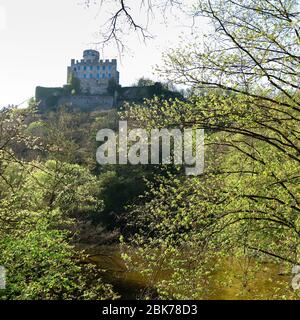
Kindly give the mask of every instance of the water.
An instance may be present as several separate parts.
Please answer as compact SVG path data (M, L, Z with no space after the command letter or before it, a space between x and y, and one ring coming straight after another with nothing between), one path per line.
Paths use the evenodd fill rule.
M254 261L246 262L240 259L234 258L224 258L218 269L213 273L211 278L207 284L205 299L219 299L223 300L242 299L270 299L295 298L294 293L290 285L292 275L287 273L283 274L282 266L270 262L260 263L259 268L254 275L253 271L256 265ZM131 299L142 298L142 294L147 288L149 291L149 281L139 273L135 272L129 271L121 257L119 248L114 244L109 246L102 246L92 247L82 246L81 249L85 249L89 256L89 261L97 265L102 271L103 279L113 285L116 292L121 295L122 299ZM160 273L157 279L167 279L169 275L166 273ZM252 268L245 268L246 265L252 267Z

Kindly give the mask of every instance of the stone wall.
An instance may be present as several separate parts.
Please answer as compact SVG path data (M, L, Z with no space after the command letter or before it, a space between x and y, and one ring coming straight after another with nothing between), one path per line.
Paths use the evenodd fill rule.
M168 90L158 83L151 86L141 87L123 87L117 88L114 95L106 92L102 94L71 94L72 88L65 86L62 88L52 88L36 87L36 100L38 104L40 112L55 111L60 106L65 105L81 111L100 110L105 110L115 108L120 109L125 101L132 103L143 103L144 98L150 99L156 96L166 100L171 99L183 99L183 96L179 93Z
M98 80L94 79L80 79L80 89L82 93L87 93L93 95L101 95L107 93L108 84L108 80L106 79L101 80L103 79Z
M105 110L114 108L114 99L112 96L96 95L91 96L83 95L75 95L73 96L64 96L59 98L58 101L57 105L59 106L64 105L70 106L74 108L80 108L83 112L84 110L97 109L101 109Z

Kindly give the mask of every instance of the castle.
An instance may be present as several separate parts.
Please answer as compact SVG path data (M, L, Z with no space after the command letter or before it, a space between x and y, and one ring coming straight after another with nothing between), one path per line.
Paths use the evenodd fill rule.
M119 73L117 70L117 59L107 60L100 60L100 55L98 51L89 49L83 52L83 57L80 61L73 59L71 61L71 66L68 67L67 72L67 80L70 84L72 76L78 79L80 83L80 91L85 94L90 94L94 95L101 94L106 94L109 83L112 79L116 84L119 84Z
M181 98L180 94L170 91L163 87L161 83L157 83L147 86L137 86L123 87L119 85L119 73L117 70L117 59L107 60L100 60L100 55L98 51L89 49L83 52L83 58L79 61L72 58L71 64L67 69L67 84L62 87L54 87L52 88L36 86L35 97L40 112L45 112L55 110L60 106L68 106L80 111L101 110L108 110L114 108L119 108L125 101L137 103L142 103L145 98L150 99L155 95L163 97L167 99L172 98Z

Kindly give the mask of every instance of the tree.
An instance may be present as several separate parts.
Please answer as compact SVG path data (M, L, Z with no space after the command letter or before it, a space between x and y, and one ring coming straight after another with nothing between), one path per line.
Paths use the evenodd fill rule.
M143 256L149 253L150 248L161 247L164 259L164 268L178 270L167 288L161 280L155 285L165 294L172 294L170 288L182 283L187 271L184 265L191 265L194 257L185 257L183 265L178 266L179 253L185 250L198 248L198 254L227 253L237 256L242 253L245 257L257 257L282 263L299 264L300 235L299 220L299 121L299 22L298 1L289 0L283 1L221 0L201 1L195 9L194 15L208 18L215 31L205 39L203 44L184 45L168 52L162 73L176 83L193 86L193 94L188 101L159 102L153 101L148 102L151 108L139 109L133 108L124 116L148 127L200 127L206 129L206 169L201 177L191 179L178 175L172 175L169 179L161 181L159 189L153 188L152 197L148 196L145 204L134 209L137 224L145 226L132 240L135 245L140 245ZM149 261L157 263L157 252L149 255ZM167 263L172 251L176 258Z
M124 0L96 1L86 0L85 4L88 8L96 4L100 4L100 10L105 14L109 12L109 17L101 27L100 39L99 43L104 45L112 41L114 42L120 51L126 48L124 38L133 32L137 34L138 37L145 41L153 38L153 35L149 32L148 28L151 20L154 20L159 15L164 18L171 13L171 9L174 8L185 9L184 0L141 0L137 1L129 0Z
M141 87L152 86L156 83L152 80L147 78L141 77L143 78L140 78L137 82L135 86Z
M81 92L80 84L80 80L72 74L69 80L70 89L72 94L80 94Z
M104 203L96 196L99 184L96 177L91 175L86 168L49 159L45 164L37 159L28 161L24 149L38 150L42 152L47 151L40 143L39 138L33 137L31 133L38 127L40 132L43 127L38 123L28 131L28 125L29 119L35 119L35 115L27 110L10 109L1 109L0 116L0 248L1 253L0 264L7 269L7 284L5 290L1 290L0 299L99 299L116 298L111 286L103 283L97 270L90 264L81 264L87 258L70 244L76 228L76 218L83 219L92 212L101 212Z

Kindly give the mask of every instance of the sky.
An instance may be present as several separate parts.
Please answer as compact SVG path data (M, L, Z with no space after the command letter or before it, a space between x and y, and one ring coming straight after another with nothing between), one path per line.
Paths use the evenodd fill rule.
M18 105L34 96L36 86L56 87L66 84L67 79L67 68L72 58L80 60L84 49L100 49L101 59L118 59L118 69L120 73L120 84L124 86L131 85L142 76L157 80L161 80L154 70L155 66L162 64L162 53L171 47L178 45L180 36L187 37L191 34L191 20L184 16L179 17L175 10L172 15L168 16L167 22L160 16L150 25L149 29L154 38L145 43L134 34L130 35L126 39L127 50L121 53L117 49L113 43L102 50L102 46L96 44L99 40L99 31L110 15L107 7L100 10L97 4L93 5L88 8L79 0L0 0L0 108L9 104ZM198 28L204 31L207 27L205 22L200 21ZM138 12L138 7L131 7L134 13Z

